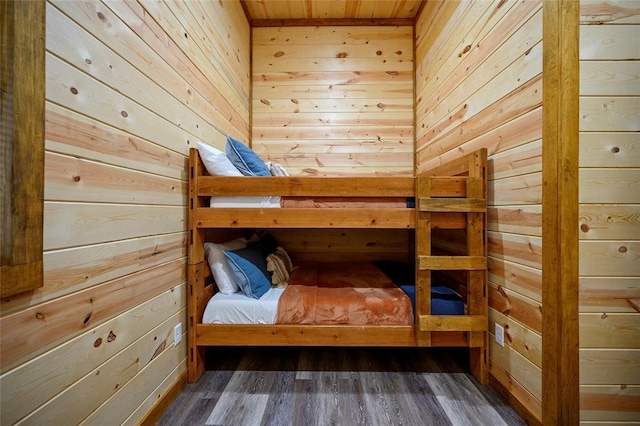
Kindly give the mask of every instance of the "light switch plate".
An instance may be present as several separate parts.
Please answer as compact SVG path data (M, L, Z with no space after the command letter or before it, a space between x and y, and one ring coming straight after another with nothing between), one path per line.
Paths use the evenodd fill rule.
M182 325L183 324L179 323L174 327L174 345L177 345L181 342L182 338Z
M500 325L496 323L495 326L495 339L496 341L499 345L504 347L504 328Z

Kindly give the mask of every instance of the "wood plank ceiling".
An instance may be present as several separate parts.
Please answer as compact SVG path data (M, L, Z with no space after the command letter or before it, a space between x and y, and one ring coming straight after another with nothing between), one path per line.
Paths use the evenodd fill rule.
M364 0L242 0L245 10L252 21L285 20L366 20L373 19L377 20L402 19L414 19L423 0L386 0L382 1Z

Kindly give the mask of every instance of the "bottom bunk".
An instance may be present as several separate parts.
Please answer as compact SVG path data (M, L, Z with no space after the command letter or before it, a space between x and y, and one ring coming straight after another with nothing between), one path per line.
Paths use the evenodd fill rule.
M356 346L409 347L422 346L445 347L470 347L474 350L485 350L480 346L474 347L469 331L483 327L470 325L470 317L464 314L464 304L458 295L445 287L432 289L432 315L425 316L431 323L415 325L413 275L413 270L398 267L398 262L356 263L317 263L294 270L286 289L271 288L260 299L250 298L241 291L227 296L219 292L208 263L204 261L189 267L189 310L195 314L189 316L189 377L192 382L197 380L204 370L205 350L207 346ZM418 329L432 331L429 345L421 344L416 337ZM321 299L319 304L311 303L309 299ZM476 375L481 382L487 382L481 375ZM315 317L309 317L309 311L314 311ZM289 322L284 325L277 320Z

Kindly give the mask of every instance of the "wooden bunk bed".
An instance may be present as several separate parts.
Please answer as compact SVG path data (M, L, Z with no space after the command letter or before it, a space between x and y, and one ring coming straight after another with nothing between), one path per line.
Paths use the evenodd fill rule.
M311 177L221 177L208 176L197 149L191 148L189 162L188 261L188 356L189 381L196 382L204 370L205 347L210 346L419 346L468 347L470 351L470 371L482 383L488 382L488 336L486 202L487 187L486 174L487 151L482 149L414 177L367 177L345 178ZM206 304L217 290L203 248L209 230L250 229L255 228L355 228L406 229L415 230L415 323L411 325L286 325L202 324L202 319ZM209 208L209 196L230 195L263 195L337 197L415 197L415 208L266 208ZM431 280L433 271L452 271L448 278L466 296L466 315L431 315ZM438 233L448 231L456 233L443 238Z

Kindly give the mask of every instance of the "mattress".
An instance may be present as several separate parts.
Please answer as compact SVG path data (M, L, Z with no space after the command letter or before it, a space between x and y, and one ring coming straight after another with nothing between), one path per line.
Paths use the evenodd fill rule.
M212 196L210 199L210 207L217 208L403 208L414 208L413 199L402 198L396 197L392 198L384 197L357 197L353 198L343 197L291 197L269 196Z

